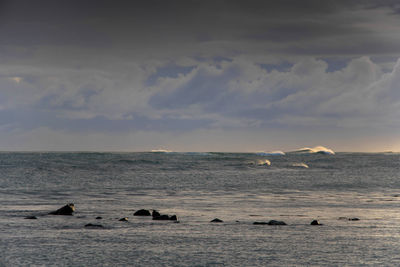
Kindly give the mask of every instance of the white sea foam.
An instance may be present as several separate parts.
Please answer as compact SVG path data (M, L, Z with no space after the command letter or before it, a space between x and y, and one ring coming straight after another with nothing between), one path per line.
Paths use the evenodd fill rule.
M307 164L303 163L294 163L290 166L294 167L303 168L309 168L309 166Z
M158 153L169 153L174 152L170 150L160 149L153 149L155 150L151 150L151 152Z
M247 164L251 165L260 166L270 166L271 164L271 162L267 159L261 159L263 160L248 161Z
M271 164L272 163L268 160L266 159L262 160L258 160L256 163L256 165L261 166L270 166Z

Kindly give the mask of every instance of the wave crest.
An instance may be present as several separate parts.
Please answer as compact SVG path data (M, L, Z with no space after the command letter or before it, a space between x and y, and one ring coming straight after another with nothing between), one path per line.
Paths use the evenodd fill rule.
M313 153L328 154L332 155L336 153L332 150L323 146L317 146L312 148L305 147L295 151L293 152L300 153Z

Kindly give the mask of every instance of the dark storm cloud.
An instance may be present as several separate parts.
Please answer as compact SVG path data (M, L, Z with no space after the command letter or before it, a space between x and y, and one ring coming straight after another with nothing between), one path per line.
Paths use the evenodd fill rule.
M355 18L348 17L344 19L339 15L343 12L376 8L387 8L395 12L398 7L393 1L296 1L292 0L280 1L95 1L91 0L81 1L16 1L3 1L0 21L1 45L37 46L42 45L73 45L79 47L130 47L143 48L147 46L163 47L167 50L175 49L167 46L172 43L178 49L186 43L221 41L245 41L248 46L257 41L286 43L293 41L311 41L332 36L340 36L352 39L351 35L367 35L369 30L358 26L359 21ZM285 49L286 53L291 52L292 43ZM294 44L293 53L301 53Z
M167 1L163 0L133 1L78 0L60 1L48 0L28 1L0 1L0 132L36 134L83 133L107 133L111 137L117 133L143 132L143 137L153 131L162 134L214 129L237 129L249 132L268 129L288 129L293 132L300 128L315 127L342 129L360 126L376 129L383 125L397 130L399 97L398 92L399 64L395 65L400 53L400 37L399 4L395 1L383 0L325 1L317 0L245 1Z

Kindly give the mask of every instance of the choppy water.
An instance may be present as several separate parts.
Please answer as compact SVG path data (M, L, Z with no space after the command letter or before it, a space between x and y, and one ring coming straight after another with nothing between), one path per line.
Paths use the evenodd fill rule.
M367 266L400 266L400 154L369 154L339 153L335 155L308 154L304 155L262 156L249 154L212 153L208 154L184 153L0 153L0 266L295 266ZM154 221L146 217L134 217L133 212L141 208L155 209L167 214L177 214L180 224L169 221ZM53 216L45 214L71 202L75 203L76 211L74 216ZM288 226L252 225L256 221L268 221L272 219L285 221ZM104 229L88 229L83 226L88 223L102 224ZM306 163L309 169L292 167L293 163ZM309 226L312 219L318 219L324 226ZM358 217L359 221L340 220L339 217ZM271 166L257 165L266 159L270 160ZM225 221L219 224L209 222L216 217ZM37 215L37 220L23 219L30 215ZM129 217L128 222L117 221L123 217ZM98 215L103 220L95 220Z

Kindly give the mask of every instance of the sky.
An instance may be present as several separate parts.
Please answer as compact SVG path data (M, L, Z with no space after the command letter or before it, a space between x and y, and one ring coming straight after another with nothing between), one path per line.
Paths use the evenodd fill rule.
M400 151L400 2L391 0L327 0L233 1L151 0L141 1L99 0L37 1L0 0L0 151L147 151L161 148L176 151L214 151L239 152L280 150L287 151L321 145L337 151Z

